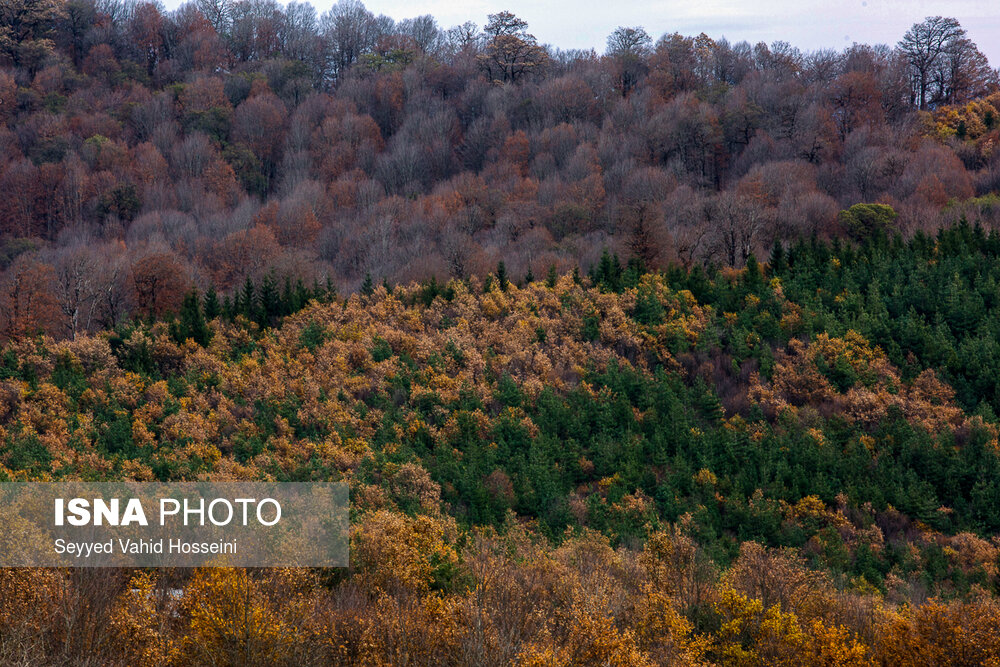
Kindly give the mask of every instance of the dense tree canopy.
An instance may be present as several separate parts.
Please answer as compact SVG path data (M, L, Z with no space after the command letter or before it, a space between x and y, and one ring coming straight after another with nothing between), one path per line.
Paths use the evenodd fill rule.
M361 294L342 299L320 286L245 283L233 298L188 292L171 321L133 325L71 341L27 337L0 350L0 480L64 479L349 481L352 505L351 567L344 572L198 570L172 572L0 570L0 656L30 655L32 664L58 664L84 655L124 666L144 655L160 664L395 664L401 655L462 663L481 653L486 664L576 664L614 658L616 664L916 664L931 651L942 665L986 664L1000 655L996 636L1000 513L994 481L1000 473L1000 353L996 291L1000 235L961 223L932 237L869 236L859 245L808 241L776 246L766 264L750 256L743 270L672 269L651 274L606 252L589 275L549 273L544 281L515 284L502 264L486 278L391 287L366 281ZM180 598L155 594L165 586L184 589Z
M896 47L856 44L836 53L672 33L655 39L639 26L614 29L603 55L539 45L523 19L503 11L445 30L429 15L398 22L347 0L320 14L306 2L199 0L172 11L137 0L0 0L0 480L343 480L351 483L352 563L346 571L0 571L0 664L308 665L351 664L685 665L992 664L999 660L1000 420L1000 100L996 74L956 20L934 16L911 28Z
M490 14L482 28L469 24L444 30L428 15L396 23L353 0L344 0L322 14L306 3L200 1L169 12L154 4L120 0L10 1L3 4L0 34L0 269L60 275L41 284L55 316L25 316L50 334L70 334L177 307L189 286L230 294L247 280L331 281L341 289L356 290L367 275L392 281L481 275L503 260L514 277L595 265L604 246L654 267L712 262L741 265L751 253L762 256L776 238L838 237L856 233L839 213L857 204L891 206L896 215L886 233L931 231L962 214L992 229L1000 212L975 200L1000 188L1000 99L995 95L996 75L955 20L933 17L909 30L897 48L856 44L840 52L804 53L784 42L753 45L670 33L653 40L641 26L619 27L609 35L606 54L562 51L537 44L524 20L506 11ZM167 258L182 280L157 304L143 293L151 267ZM87 267L87 281L73 280L71 264ZM25 313L40 309L6 304L3 312Z

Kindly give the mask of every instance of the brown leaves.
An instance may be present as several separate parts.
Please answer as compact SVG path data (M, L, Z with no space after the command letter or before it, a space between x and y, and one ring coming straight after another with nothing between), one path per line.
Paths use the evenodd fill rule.
M382 592L397 594L405 592L426 593L434 582L436 569L457 562L458 556L454 546L456 527L453 519L449 517L439 519L423 516L412 518L384 510L368 513L353 527L351 541L352 565L358 585L373 595Z
M890 408L897 408L910 421L933 433L959 426L967 421L962 410L954 403L954 390L938 379L934 371L927 369L910 383L903 382L898 371L879 348L874 348L856 332L850 331L842 338L834 338L822 332L809 345L793 338L786 349L776 354L774 371L770 382L765 384L756 373L752 378L749 396L773 416L789 408L811 407L826 415L839 414L852 421L868 425L876 424L888 415Z
M7 339L23 336L31 336L41 333L56 334L63 324L56 293L56 276L53 267L22 256L17 259L0 280L0 337Z
M889 617L878 629L876 649L884 664L901 664L978 665L995 664L1000 656L1000 607L995 600L981 599L975 601L946 603L938 600L932 600L916 608L903 609Z
M137 311L148 317L161 317L168 312L178 312L184 293L190 288L191 284L186 268L175 254L168 252L146 254L132 264L132 283Z

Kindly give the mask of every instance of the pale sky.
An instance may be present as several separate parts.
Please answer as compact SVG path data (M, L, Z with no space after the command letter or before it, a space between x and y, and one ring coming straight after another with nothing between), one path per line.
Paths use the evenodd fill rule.
M688 36L704 32L713 38L726 37L732 42L746 40L750 42L784 40L805 51L820 48L844 48L854 42L896 44L910 26L928 16L943 15L957 18L994 67L1000 66L1000 2L992 0L770 0L765 2L741 0L499 0L370 0L364 3L370 11L400 19L431 13L443 29L470 20L482 27L488 14L507 9L529 22L529 31L542 43L561 48L594 48L602 54L607 36L618 26L643 26L655 40L665 33L679 32ZM312 0L318 14L327 11L335 0ZM176 7L182 0L166 0L169 7Z
M952 16L958 19L995 68L1000 65L1000 3L995 0L787 0L751 1L743 0L495 0L373 0L365 3L369 10L399 19L430 13L445 28L471 19L482 26L487 14L506 9L529 21L529 29L541 42L562 48L595 48L600 53L604 51L607 36L619 25L642 25L655 39L671 31L693 36L703 32L714 38L724 36L732 42L746 40L750 42L784 40L804 50L819 48L844 48L853 42L895 44L912 24L934 15ZM317 4L317 11L327 10Z

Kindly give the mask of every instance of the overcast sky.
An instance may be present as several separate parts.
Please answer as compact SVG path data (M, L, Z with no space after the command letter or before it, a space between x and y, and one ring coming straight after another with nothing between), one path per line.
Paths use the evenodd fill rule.
M771 0L765 1L709 0L369 0L365 3L370 11L400 19L426 14L432 14L444 28L471 20L482 26L488 14L507 9L529 22L529 29L540 42L562 48L593 48L603 53L607 36L618 26L643 26L655 39L669 31L693 36L703 31L714 39L725 35L731 42L746 40L750 42L784 40L804 50L819 48L844 48L853 42L896 44L911 24L933 15L953 16L958 19L995 68L1000 64L1000 0ZM318 13L324 13L336 0L311 0ZM165 0L171 8L180 4L181 0Z
M770 42L781 39L805 50L823 47L843 48L853 42L896 44L911 24L933 15L955 16L995 67L1000 65L1000 3L995 0L953 0L943 1L903 0L771 0L764 2L729 0L480 0L372 0L365 5L375 13L384 13L398 19L428 13L434 15L444 28L470 19L482 25L487 14L504 9L511 11L529 22L529 29L541 42L562 48L594 48L603 53L607 35L619 25L641 25L656 39L665 32L675 32L694 35L703 32L714 38L725 36L731 41Z

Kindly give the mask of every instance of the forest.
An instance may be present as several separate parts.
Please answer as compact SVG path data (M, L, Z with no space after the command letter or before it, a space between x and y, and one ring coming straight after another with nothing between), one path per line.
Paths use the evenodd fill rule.
M538 42L522 19L502 10L477 23L443 29L430 15L397 22L348 0L319 15L310 4L269 0L199 0L176 9L130 0L0 0L0 481L344 481L351 488L351 565L342 569L0 569L0 665L517 665L521 666L1000 665L1000 83L1000 77L955 19L937 16L913 25L896 43L806 53L787 43L757 44L623 27L609 31L606 52L566 51Z
M372 13L356 0L344 0L320 16L310 4L269 0L199 0L169 12L154 3L129 0L4 0L0 17L0 338L38 331L61 338L115 327L135 318L177 313L190 286L231 294L249 279L327 284L347 293L359 289L366 277L390 283L483 276L503 260L515 279L594 266L605 249L653 268L710 263L741 267L750 253L765 257L774 239L849 237L839 212L861 202L890 206L896 215L891 227L906 236L952 224L962 216L991 228L999 216L987 197L1000 186L998 75L957 20L933 16L909 29L895 46L855 44L843 50L803 52L787 43L730 43L725 39L667 33L655 39L639 26L611 30L605 52L567 51L539 44L524 21L507 11L488 15L484 24L441 28L430 15L398 22Z
M1000 659L1000 486L1000 330L1000 234L962 221L931 236L920 231L908 240L876 230L861 242L806 240L775 246L765 263L750 255L745 267L646 270L606 252L589 274L556 272L516 285L503 264L483 278L393 286L371 284L345 298L323 289L260 290L248 283L235 300L189 291L179 316L168 321L138 321L76 340L26 336L8 344L0 359L0 480L346 480L351 488L351 566L345 570L49 570L0 569L0 658L7 664L121 664L189 665L430 664L531 665L971 665Z

